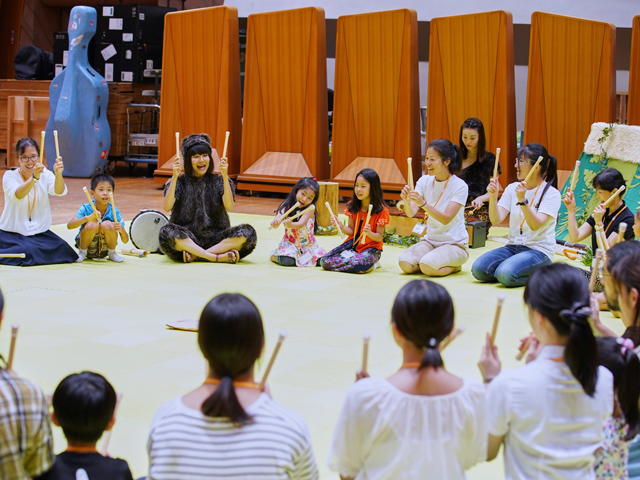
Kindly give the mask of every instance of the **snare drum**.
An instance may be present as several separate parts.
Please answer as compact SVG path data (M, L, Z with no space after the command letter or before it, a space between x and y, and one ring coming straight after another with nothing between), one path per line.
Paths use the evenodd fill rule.
M130 224L129 235L132 242L136 248L149 251L155 253L159 253L159 232L162 227L168 223L168 218L162 213L158 211L149 209L143 209L134 217Z

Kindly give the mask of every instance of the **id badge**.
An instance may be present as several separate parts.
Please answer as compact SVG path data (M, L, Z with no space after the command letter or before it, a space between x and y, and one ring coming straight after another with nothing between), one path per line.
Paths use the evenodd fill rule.
M313 257L313 255L309 252L307 252L299 257L298 259L298 263L302 265L304 265L310 263Z
M36 223L32 221L28 221L26 224L26 229L28 233L32 233L33 234L37 233L37 227Z
M515 236L514 240L514 244L519 245L525 245L526 243L526 236L522 234L519 234Z
M342 252L341 253L341 257L347 259L354 257L356 254L356 252L352 250L346 250Z
M423 236L426 231L427 227L427 224L423 222L418 222L414 227L412 231L412 233L414 233L419 236Z

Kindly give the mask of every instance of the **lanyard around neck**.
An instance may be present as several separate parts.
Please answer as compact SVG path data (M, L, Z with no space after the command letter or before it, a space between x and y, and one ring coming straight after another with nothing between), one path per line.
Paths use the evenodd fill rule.
M532 199L531 204L533 206L538 191L542 183L540 183L536 189L534 193L534 195ZM520 235L524 234L523 233L523 227L526 220L526 216L525 218L522 218L522 220L520 223ZM519 212L519 217L523 217L523 210L523 206L521 206Z
M259 389L260 387L258 383L252 382L233 381L234 388L235 387L248 388ZM222 382L221 381L220 379L212 378L208 378L203 382L206 384L218 385Z
M31 223L32 219L32 214L35 207L37 191L37 188L35 184L32 189L34 193L33 198L33 204L31 204L31 200L30 193L31 192L27 193L28 209L28 218ZM28 181L23 176L21 171L19 171L20 175L24 182Z

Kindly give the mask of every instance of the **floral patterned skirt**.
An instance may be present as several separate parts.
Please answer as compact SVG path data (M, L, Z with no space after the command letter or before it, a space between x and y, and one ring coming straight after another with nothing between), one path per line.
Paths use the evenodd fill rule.
M325 256L321 258L319 264L326 270L350 273L366 273L381 259L382 250L374 248L368 248L361 252L357 252L353 246L353 239L350 239L332 250Z
M277 256L282 256L294 258L298 267L306 267L315 266L318 260L326 254L326 251L316 243L312 242L308 244L301 244L299 246L291 242L286 237L281 240L276 248L271 252L270 257Z

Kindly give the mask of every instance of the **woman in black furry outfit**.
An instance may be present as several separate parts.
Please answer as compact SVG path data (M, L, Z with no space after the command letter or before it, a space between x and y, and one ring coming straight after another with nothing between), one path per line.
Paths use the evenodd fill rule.
M256 230L250 225L246 224L231 227L228 212L233 206L235 186L228 178L227 169L227 158L222 158L220 162L220 174L213 174L212 150L209 136L205 134L194 134L183 139L181 153L184 163L185 174L181 176L181 163L178 157L174 163L172 180L165 188L164 209L171 212L170 222L159 231L160 249L174 261L187 263L199 259L215 262L236 263L254 250L257 242Z

